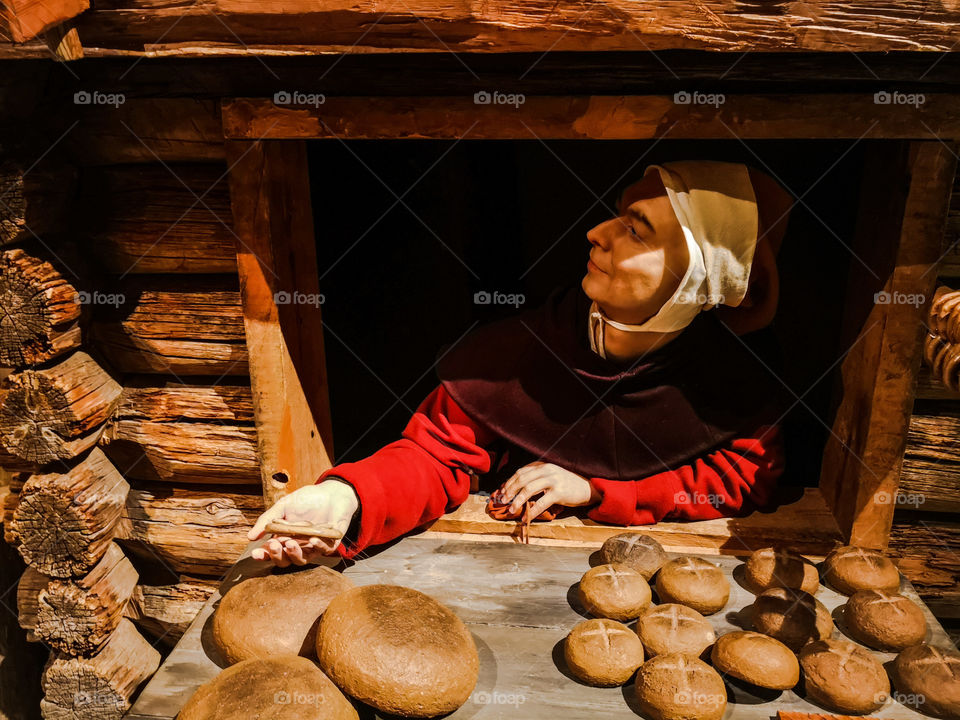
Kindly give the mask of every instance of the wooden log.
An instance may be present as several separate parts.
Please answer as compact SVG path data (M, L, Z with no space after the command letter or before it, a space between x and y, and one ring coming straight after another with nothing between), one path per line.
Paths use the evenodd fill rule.
M116 370L129 373L157 373L184 376L204 376L246 375L248 354L244 336L242 312L236 276L212 276L201 278L170 277L135 278L120 285L118 290L123 302L113 313L94 322L91 336Z
M37 625L39 610L39 597L53 579L28 566L21 576L17 588L17 599L18 621L20 627L28 631L27 639L33 642L39 641L34 632Z
M0 245L41 236L59 229L66 209L74 193L75 171L69 167L41 163L35 167L18 161L8 161L0 165Z
M221 164L165 165L150 164L89 168L84 171L79 194L82 206L88 208L84 218L85 230L107 271L120 274L173 273L236 273L236 263L229 193L225 167Z
M42 33L44 40L52 55L61 61L68 61L81 59L84 57L83 48L77 29L70 22L64 22Z
M167 485L134 486L128 494L125 517L117 536L122 545L138 556L162 562L176 572L199 576L222 576L236 561L249 542L245 535L265 508L260 490L250 492L241 487L215 487Z
M214 54L315 54L360 52L527 53L537 57L552 52L698 50L733 52L792 52L950 51L955 41L956 8L948 2L933 5L911 0L891 5L875 2L847 4L834 0L772 8L764 5L745 13L737 6L715 0L701 6L666 5L648 0L621 0L599 6L555 3L550 0L524 3L493 2L455 5L435 2L411 2L383 8L354 3L319 4L305 0L260 3L249 0L217 0L206 5L150 0L110 0L109 5L81 16L79 27L86 46L99 52L191 55Z
M4 0L5 10L5 18L9 24L13 40L20 43L33 39L42 33L78 15L89 8L89 0L47 0L43 2L36 2L32 0Z
M943 512L960 512L960 412L955 403L940 402L935 404L926 403L911 416L899 488L896 499L898 508Z
M897 492L919 365L926 307L932 297L936 278L934 270L938 258L956 163L951 149L940 143L916 142L901 146L878 147L868 152L853 250L856 257L851 263L841 336L841 352L845 353L834 395L836 412L822 460L820 487L850 545L885 548L895 505L890 500ZM892 171L903 181L894 184L883 180Z
M108 550L116 526L122 515L129 486L100 449L94 448L83 460L64 473L50 473L30 476L19 493L19 501L13 513L14 530L20 543L18 549L25 561L40 572L58 578L84 575L94 568Z
M272 100L242 98L226 101L222 109L225 138L238 140L297 139L382 139L386 138L479 139L590 139L635 140L667 137L678 139L809 139L918 138L918 110L912 105L878 105L872 93L845 93L843 104L836 103L836 94L783 95L750 93L726 95L724 102L715 105L675 102L675 96L664 94L563 95L530 97L519 107L505 103L478 104L470 94L457 97L333 97L318 105L276 105ZM950 93L926 94L922 122L940 137L951 138L960 136L960 97Z
M960 525L955 514L945 514L897 510L892 527L888 553L896 562L900 570L915 587L918 593L934 614L939 617L960 618Z
M119 625L127 604L137 587L138 574L119 546L111 544L107 552L89 574L77 580L51 579L38 595L36 621L34 632L37 638L59 651L71 655L88 655L94 653L105 644Z
M294 296L319 297L318 276L305 143L233 143L227 145L235 223L238 232L237 253L246 340L250 355L250 374L256 417L259 466L265 500L270 505L286 493L309 484L333 464L332 428L323 344L323 327L319 303L290 303Z
M125 477L138 480L184 483L238 484L260 485L260 474L256 451L256 430L251 426L194 422L157 422L121 419L110 423L102 441L106 452L117 465L124 468Z
M126 378L121 401L116 413L116 419L131 420L140 419L154 422L191 421L231 422L238 424L253 424L254 417L250 384L234 384L221 381L210 384L187 383L149 376Z
M140 386L126 388L118 410L105 431L102 442L107 453L125 472L127 478L140 480L185 483L258 484L260 480L256 451L256 432L252 420L253 411L249 385L165 383L163 387L145 385L139 379Z
M101 433L105 422L119 401L122 388L104 369L85 352L77 351L51 367L24 370L10 375L0 384L0 444L6 452L29 462L43 464L58 460L70 460L95 444Z
M97 654L87 658L76 658L63 655L54 655L44 671L42 684L45 696L40 704L45 720L120 720L130 705L130 699L140 685L156 671L160 661L160 654L140 634L131 622L124 618L108 642Z
M0 520L3 526L3 539L6 544L15 548L19 543L19 538L15 532L13 520L14 511L19 502L19 494L28 476L27 474L11 473L0 466L0 478L2 482L0 486Z
M80 317L82 296L50 263L17 247L0 252L0 307L3 313L0 317L0 365L15 368L43 363L81 345Z
M220 578L192 578L184 575L178 581L162 584L148 584L142 583L137 586L126 610L127 617L134 621L140 630L155 639L156 643L166 648L171 648L176 645L193 620L219 586Z

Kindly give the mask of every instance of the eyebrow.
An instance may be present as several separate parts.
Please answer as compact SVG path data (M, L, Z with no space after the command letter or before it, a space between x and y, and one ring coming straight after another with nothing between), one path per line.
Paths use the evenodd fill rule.
M651 223L644 213L634 208L628 208L628 215L646 224L652 233L656 234L656 230Z

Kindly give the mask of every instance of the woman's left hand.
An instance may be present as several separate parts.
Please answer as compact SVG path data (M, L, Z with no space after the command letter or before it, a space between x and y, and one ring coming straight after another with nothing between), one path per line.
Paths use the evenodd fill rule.
M593 504L600 501L601 496L587 479L553 464L536 461L518 469L514 475L503 484L500 495L501 502L511 502L510 511L518 514L526 501L538 493L544 493L531 508L530 517L534 518L554 504L573 507Z

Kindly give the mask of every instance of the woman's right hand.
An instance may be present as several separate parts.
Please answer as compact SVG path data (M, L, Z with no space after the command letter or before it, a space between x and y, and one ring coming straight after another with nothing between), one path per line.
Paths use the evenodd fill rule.
M330 525L345 533L360 505L355 490L348 483L330 479L317 484L303 487L283 497L260 516L248 535L248 540L257 540L265 534L267 524L275 520L282 520L290 522L308 522L314 525ZM305 565L318 557L333 554L342 540L299 536L274 536L261 547L252 550L252 557L257 560L271 560L279 567L287 567L292 563L296 565Z

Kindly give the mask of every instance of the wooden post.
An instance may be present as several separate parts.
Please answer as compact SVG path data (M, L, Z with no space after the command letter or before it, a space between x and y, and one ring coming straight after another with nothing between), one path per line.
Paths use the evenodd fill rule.
M278 143L237 141L226 144L235 231L238 237L237 256L258 441L258 449L265 502L270 505L283 494L312 483L330 466L333 454L315 246L305 142Z
M860 206L845 304L841 352L850 349L842 363L836 413L824 453L820 485L824 498L835 514L839 527L851 544L884 549L889 537L920 359L924 320L935 287L936 271L956 162L951 150L939 141L883 144L869 148L859 200Z

